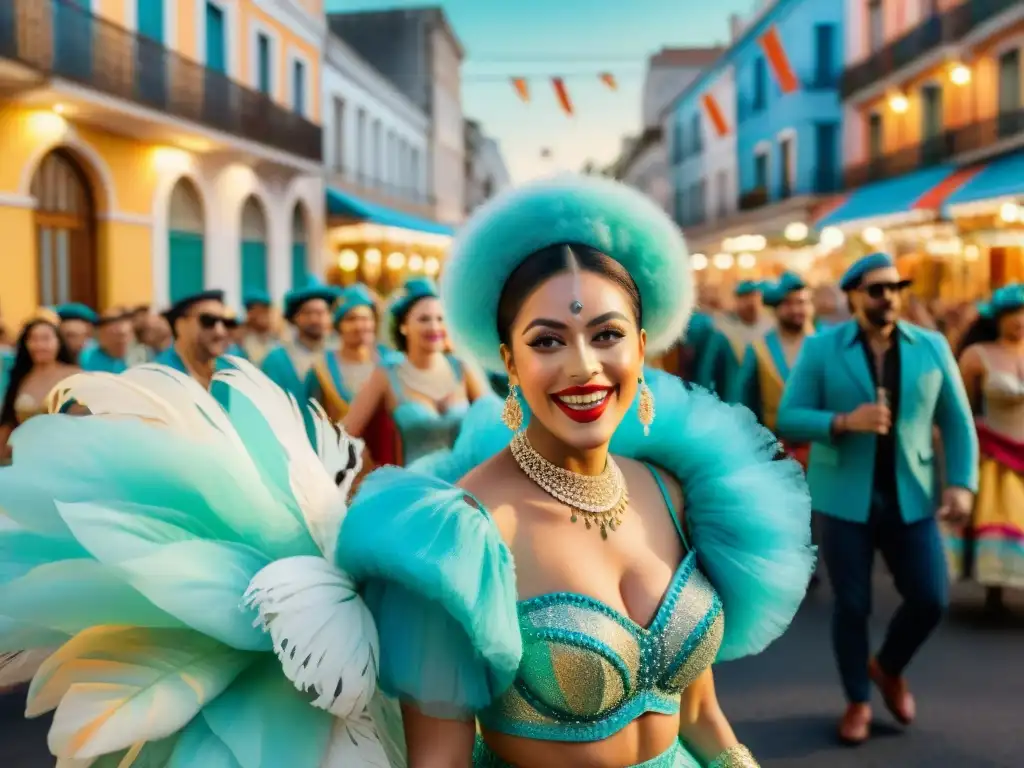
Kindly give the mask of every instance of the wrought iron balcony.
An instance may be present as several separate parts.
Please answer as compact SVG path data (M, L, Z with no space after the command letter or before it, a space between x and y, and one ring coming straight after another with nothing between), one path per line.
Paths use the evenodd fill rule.
M987 149L1000 152L999 147L1016 140L1024 142L1024 108L961 127L949 130L929 139L894 152L845 169L844 184L846 188L854 188L870 182L888 179L921 169L956 160L969 155L972 161Z
M35 70L45 77L58 78L161 112L317 162L322 160L321 127L272 101L267 95L243 86L221 73L177 54L156 41L134 33L97 16L68 0L0 0L0 59L8 59Z
M846 99L943 46L959 42L981 25L1018 6L1021 0L966 0L962 3L942 13L932 15L902 36L890 42L867 58L845 69L842 75L840 88L841 96Z

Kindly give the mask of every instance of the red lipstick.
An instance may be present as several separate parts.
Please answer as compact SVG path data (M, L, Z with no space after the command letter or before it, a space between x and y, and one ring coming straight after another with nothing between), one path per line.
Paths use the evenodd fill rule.
M615 388L610 386L594 385L570 387L550 395L551 399L569 418L578 423L592 423L601 417L609 404Z

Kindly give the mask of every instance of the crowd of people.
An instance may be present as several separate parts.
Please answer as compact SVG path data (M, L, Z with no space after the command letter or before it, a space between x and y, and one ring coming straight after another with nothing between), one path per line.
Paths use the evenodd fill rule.
M0 641L22 643L18 665L36 679L29 699L77 712L56 721L50 747L61 758L167 752L187 761L242 749L248 733L263 732L266 767L295 761L299 743L310 766L343 749L347 765L445 764L750 768L758 763L734 734L716 699L710 662L757 653L785 630L816 573L812 531L835 595L832 644L848 705L839 722L839 738L856 745L871 737L873 685L896 721L909 726L917 711L904 671L944 615L950 578L973 578L988 587L990 608L1000 610L1002 589L1024 587L1024 285L1003 286L974 308L925 309L888 255L878 252L855 262L837 285L808 286L799 275L739 283L730 299L695 285L677 229L648 200L603 179L540 182L505 194L476 214L456 239L440 283L414 277L384 301L361 283L341 289L311 281L274 307L268 295L246 295L241 321L216 289L181 298L159 317L146 308L100 312L76 304L38 310L4 355L0 446L13 464L0 472L0 554L31 544L28 569L13 569L0 596ZM91 709L107 695L103 670L60 668L133 650L132 665L163 665L171 644L198 652L213 642L218 661L145 717L137 700L124 733L106 732ZM868 644L874 552L879 551L904 601L876 655ZM88 467L40 450L47 443L91 451ZM280 675L318 696L314 705L284 697ZM85 561L102 569L70 589ZM273 651L279 659L253 666L254 651ZM98 389L84 372L115 373ZM207 416L198 422L182 415L194 406ZM64 616L71 598L89 602Z

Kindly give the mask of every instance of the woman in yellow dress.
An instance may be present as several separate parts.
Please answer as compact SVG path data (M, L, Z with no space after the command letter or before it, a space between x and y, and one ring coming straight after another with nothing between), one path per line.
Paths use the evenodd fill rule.
M993 610L1002 609L1003 587L1024 588L1024 284L1013 284L997 290L988 304L981 307L978 319L964 338L960 369L977 417L977 428L981 450L980 484L972 523L967 530L948 532L947 541L951 564L957 575L971 576L987 588L987 606Z

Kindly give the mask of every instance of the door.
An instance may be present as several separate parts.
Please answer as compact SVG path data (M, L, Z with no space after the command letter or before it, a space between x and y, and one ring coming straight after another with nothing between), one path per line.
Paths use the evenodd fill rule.
M267 224L263 207L255 197L249 196L243 207L241 217L241 289L243 295L268 292L268 271Z
M291 272L291 283L293 288L296 289L303 287L307 282L308 269L307 268L307 255L305 243L293 243L292 249Z
M43 159L33 178L31 190L36 202L35 215L39 301L41 305L49 305L68 302L78 302L96 308L98 296L98 283L96 249L96 220L92 192L86 175L73 156L61 150L54 150Z
M169 236L170 263L169 274L169 301L173 303L185 297L196 294L204 290L204 239L202 234L180 231L170 231Z
M136 85L137 95L142 102L157 108L164 108L166 101L166 60L164 43L165 37L165 0L136 0L137 36Z
M1000 138L1014 134L1024 126L1024 121L1020 115L1022 104L1022 93L1020 48L1005 53L999 58L998 71L998 131Z
M815 159L816 163L815 176L816 187L815 192L827 194L838 191L840 165L838 152L839 136L839 123L835 122L815 124Z
M226 34L224 12L220 6L213 2L207 0L205 11L205 29L206 33L205 46L205 116L212 123L227 130L236 129L231 123L230 94L231 96L230 82L227 77L227 63Z

